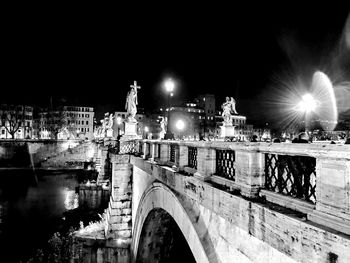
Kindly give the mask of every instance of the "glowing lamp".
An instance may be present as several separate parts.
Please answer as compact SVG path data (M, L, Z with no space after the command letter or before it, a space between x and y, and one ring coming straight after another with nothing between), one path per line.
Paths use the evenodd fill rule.
M175 84L174 83L171 79L167 79L169 80L166 80L164 85L166 89L167 92L172 93L174 89Z
M184 121L180 120L178 120L175 125L178 130L183 130L185 126L185 125Z
M302 96L302 101L300 101L296 107L296 111L297 110L301 112L306 112L308 113L315 110L317 106L317 102L316 101L312 96L311 94L306 94Z

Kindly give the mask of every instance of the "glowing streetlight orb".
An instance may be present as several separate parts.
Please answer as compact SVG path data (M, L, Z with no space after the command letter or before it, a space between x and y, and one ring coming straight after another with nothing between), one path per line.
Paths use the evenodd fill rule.
M121 117L117 117L116 120L117 120L117 124L120 125L121 123Z
M306 94L302 96L302 101L299 102L296 107L296 110L302 112L306 112L308 113L314 111L317 107L317 102L313 97L311 94Z
M167 79L164 84L165 87L167 92L172 93L174 89L175 84L174 83L172 79Z
M184 121L180 120L178 120L175 125L177 129L181 131L182 130L184 129L185 125Z
M144 131L147 132L149 131L149 129L146 125L146 127L144 127Z

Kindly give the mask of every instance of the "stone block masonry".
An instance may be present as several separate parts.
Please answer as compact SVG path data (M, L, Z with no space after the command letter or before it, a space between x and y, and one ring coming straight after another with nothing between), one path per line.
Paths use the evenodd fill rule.
M129 163L130 157L129 155L117 155L111 154L112 172L112 185L110 201L109 206L107 212L107 219L105 228L105 232L106 238L119 239L123 239L127 243L131 242L132 214L131 216L132 198L132 180L133 166Z

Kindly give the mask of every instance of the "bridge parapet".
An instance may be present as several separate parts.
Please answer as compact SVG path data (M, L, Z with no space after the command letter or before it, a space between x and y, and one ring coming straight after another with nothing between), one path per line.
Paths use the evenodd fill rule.
M202 142L186 141L137 140L136 150L143 158L156 163L172 167L176 171L192 175L201 180L239 192L243 196L250 198L264 197L268 201L305 213L308 219L312 221L350 235L350 145L344 145L255 143Z

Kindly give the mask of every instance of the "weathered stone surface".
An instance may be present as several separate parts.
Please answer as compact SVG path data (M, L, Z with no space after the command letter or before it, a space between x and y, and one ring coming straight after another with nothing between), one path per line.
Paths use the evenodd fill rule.
M340 262L350 262L350 237L335 233L324 227L314 225L303 217L296 217L300 214L281 209L276 210L268 206L250 201L223 191L193 177L183 176L167 168L160 167L154 164L150 174L143 169L145 165L138 166L139 162L133 159L140 159L132 156L132 163L137 167L134 167L134 178L149 178L141 184L145 187L156 179L173 189L189 216L193 213L193 223L198 235L204 237L209 235L210 239L221 262L243 261L262 262L278 261L283 262L328 262L330 257L337 257ZM241 181L242 185L255 186L261 184L261 167L252 165L257 161L261 162L261 156L250 156L246 164L251 168L242 168L242 174ZM182 212L173 207L170 200L161 195L153 195L151 203L143 204L141 212L152 208L158 205L170 213L175 215ZM139 215L133 220L141 220L147 215ZM256 175L248 178L248 169ZM183 230L184 235L188 230ZM137 202L132 206L138 206Z
M113 230L128 230L130 229L130 225L127 223L114 223L110 224L110 229Z
M131 201L115 201L111 203L111 207L114 208L120 209L129 208L131 207Z

